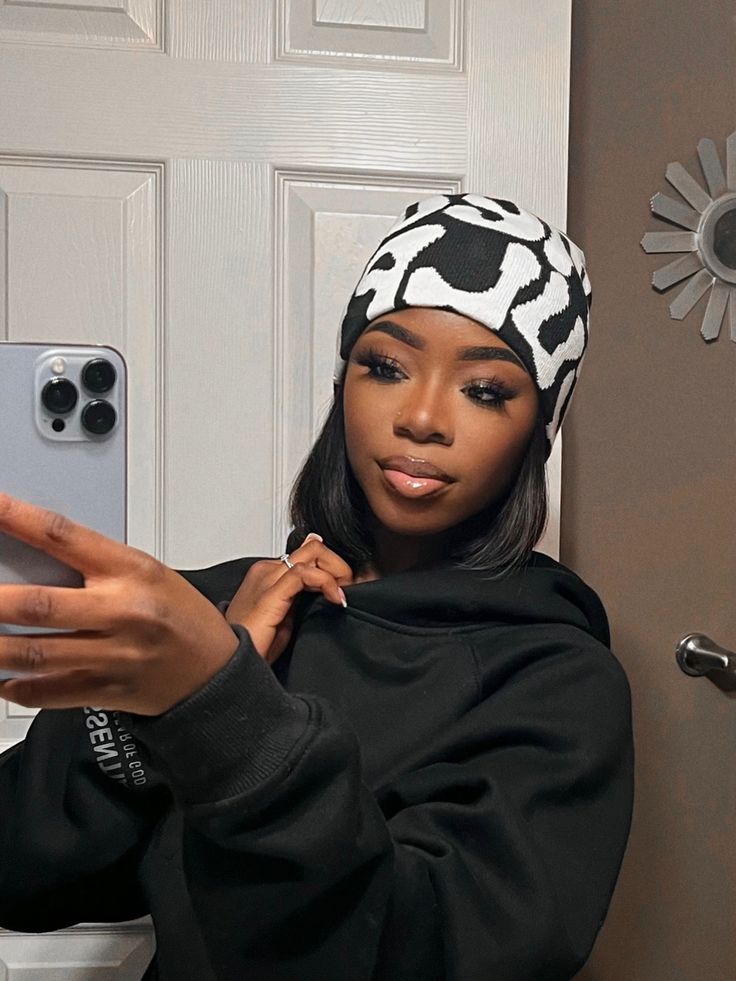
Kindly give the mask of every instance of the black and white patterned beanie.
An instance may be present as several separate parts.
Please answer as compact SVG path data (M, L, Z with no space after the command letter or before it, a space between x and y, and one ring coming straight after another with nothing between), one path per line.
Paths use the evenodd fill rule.
M582 251L562 232L511 202L471 193L434 196L409 206L389 230L367 264L346 309L338 338L334 375L335 389L341 383L352 346L369 323L383 314L409 307L429 307L452 311L472 319L494 331L518 355L537 384L546 429L548 457L572 395L588 341L588 313L592 294Z

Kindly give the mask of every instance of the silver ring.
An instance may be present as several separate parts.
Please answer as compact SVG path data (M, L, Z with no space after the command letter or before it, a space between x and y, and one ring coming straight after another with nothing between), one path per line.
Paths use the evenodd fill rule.
M280 562L284 562L289 569L293 568L293 564L291 563L290 558L288 553L283 553L280 557Z

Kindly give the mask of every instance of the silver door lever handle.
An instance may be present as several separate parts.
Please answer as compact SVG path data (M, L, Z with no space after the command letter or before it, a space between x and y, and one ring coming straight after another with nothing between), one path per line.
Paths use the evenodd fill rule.
M676 646L676 659L682 671L691 676L701 676L715 670L732 672L736 676L736 653L723 648L705 635L697 633L692 633L682 638Z

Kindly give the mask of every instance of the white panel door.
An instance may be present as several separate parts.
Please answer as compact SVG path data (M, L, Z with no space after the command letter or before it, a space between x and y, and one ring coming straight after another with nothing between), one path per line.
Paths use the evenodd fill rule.
M570 0L98 0L0 0L0 340L111 343L128 359L130 378L130 542L177 568L200 567L244 554L277 554L283 549L287 491L328 409L337 328L343 306L377 240L407 202L438 191L474 190L513 199L564 228L566 212ZM154 943L149 925L120 927L81 927L40 938L0 932L0 978L139 979ZM539 549L558 555L561 443L559 439L548 465L552 515ZM22 738L34 713L0 701L0 750Z

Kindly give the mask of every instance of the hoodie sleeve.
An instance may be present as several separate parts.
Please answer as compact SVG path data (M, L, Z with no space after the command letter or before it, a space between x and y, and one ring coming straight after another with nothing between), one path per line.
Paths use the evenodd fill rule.
M172 793L129 730L127 714L95 708L38 711L24 739L0 755L0 928L29 932L51 931L82 922L118 922L145 916L150 912L138 884L139 863L160 820L172 803ZM225 596L224 609L256 557L243 557L202 569L177 571L215 604Z
M27 932L48 932L80 922L114 922L142 917L149 912L137 884L138 859L171 793L140 755L138 748L116 713L91 709L41 710L35 717L24 740L0 755L0 927Z
M476 707L453 725L452 750L417 770L396 776L375 793L364 783L358 737L323 697L287 693L252 645L245 628L233 626L242 643L232 660L202 689L166 713L155 718L132 717L132 727L148 745L184 813L184 868L193 904L218 978L268 977L272 981L307 981L348 976L355 981L462 981L485 977L500 981L567 981L584 965L607 911L628 838L633 792L633 750L629 685L622 667L607 648L575 628L543 642L518 661L512 673L487 684L493 649L473 649L480 689Z

